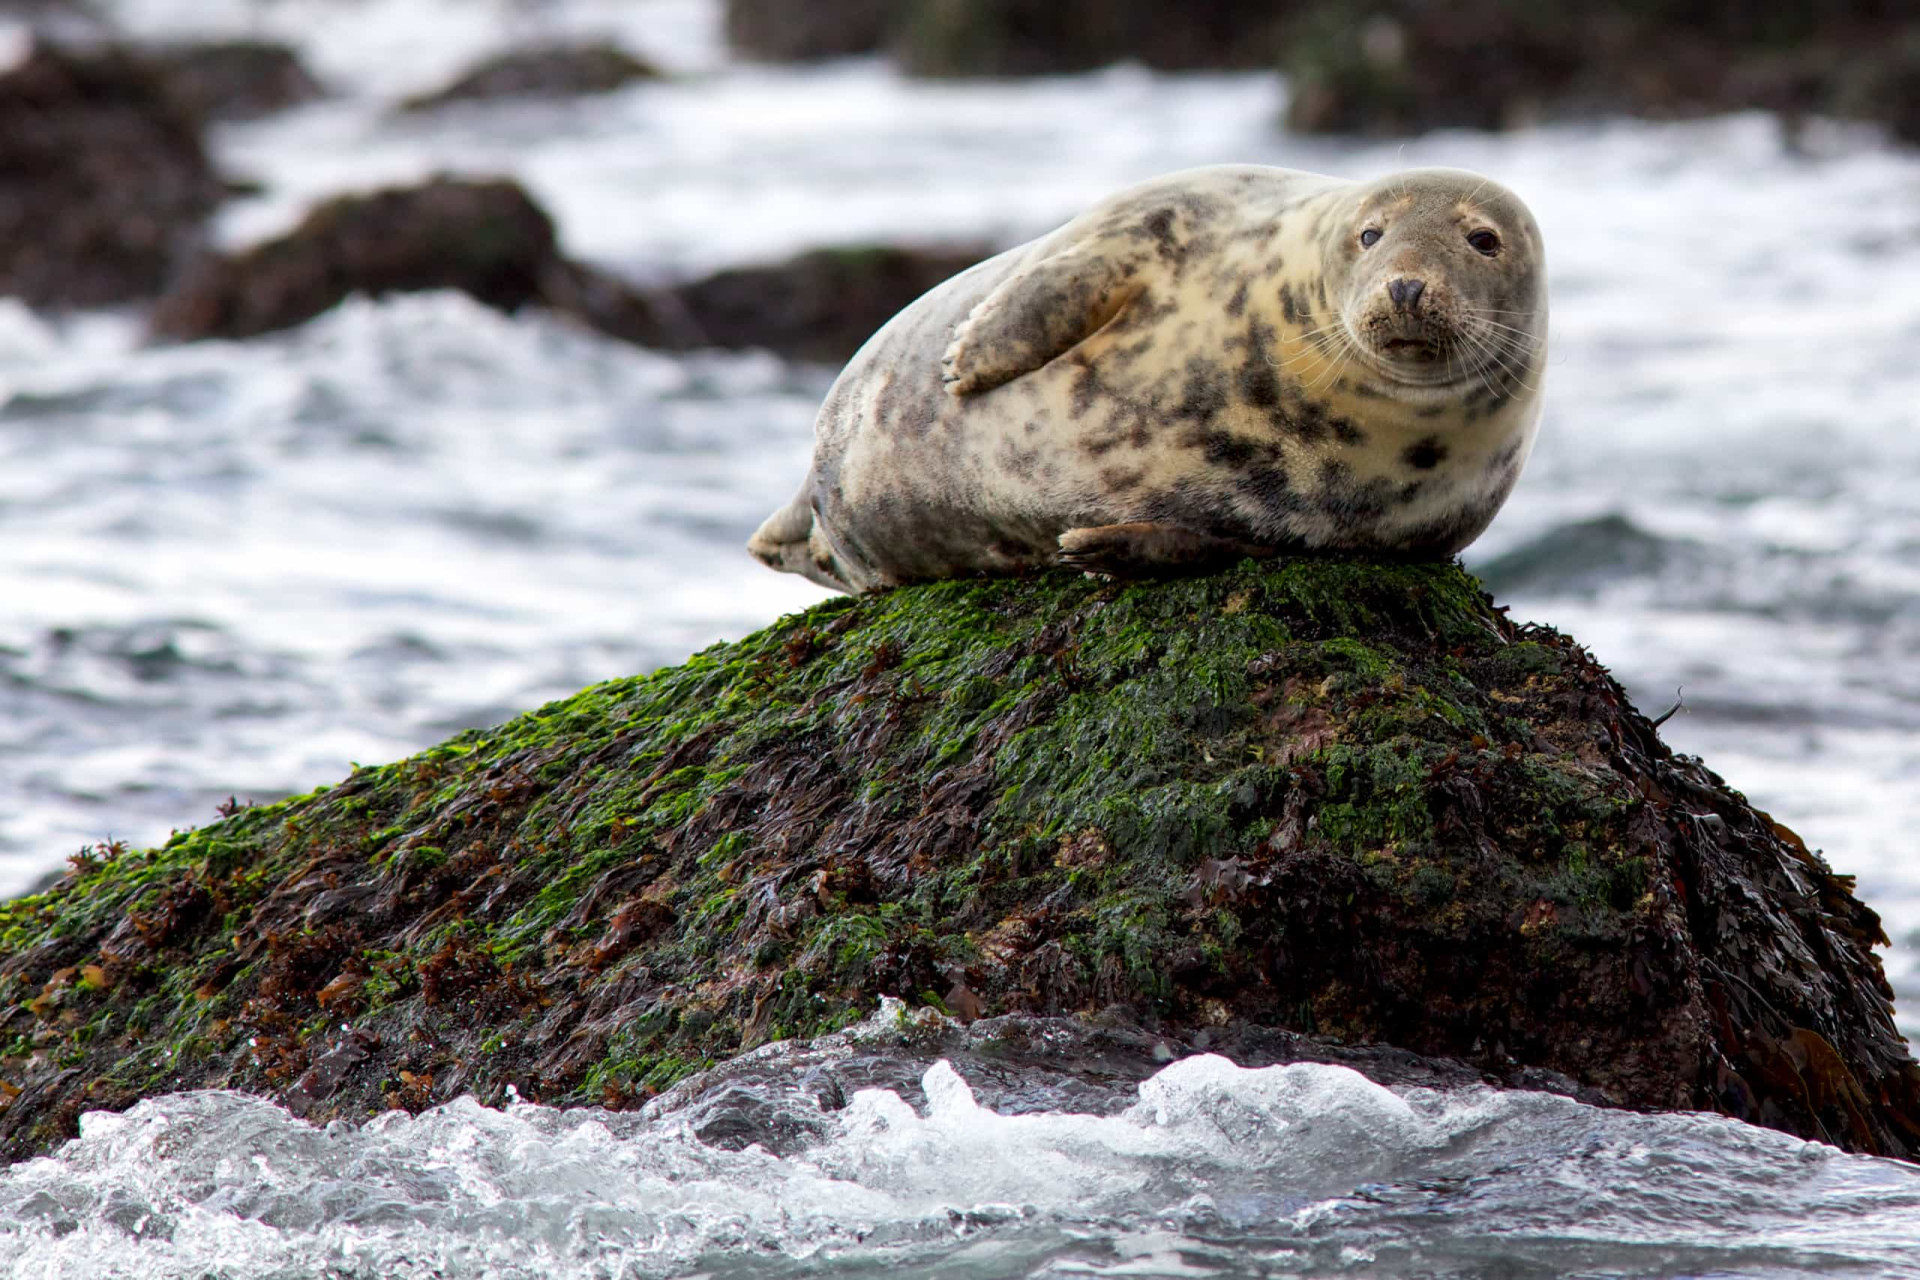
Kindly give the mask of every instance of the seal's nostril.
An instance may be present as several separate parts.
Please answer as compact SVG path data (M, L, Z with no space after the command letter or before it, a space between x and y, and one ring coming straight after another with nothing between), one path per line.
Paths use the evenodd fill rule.
M1399 278L1389 282L1387 288L1391 299L1396 306L1411 309L1417 304L1424 287L1424 280Z

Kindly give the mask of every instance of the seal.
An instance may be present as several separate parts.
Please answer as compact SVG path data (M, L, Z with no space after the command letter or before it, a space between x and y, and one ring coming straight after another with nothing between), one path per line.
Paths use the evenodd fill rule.
M883 326L847 364L819 410L811 471L795 499L760 526L748 549L768 565L853 593L927 579L1021 571L1056 562L1095 572L1134 576L1249 555L1321 550L1437 558L1461 550L1483 531L1513 489L1539 426L1547 324L1542 235L1524 203L1494 181L1466 171L1423 168L1363 183L1264 166L1218 166L1175 172L1118 193L1052 233L983 262L929 291Z

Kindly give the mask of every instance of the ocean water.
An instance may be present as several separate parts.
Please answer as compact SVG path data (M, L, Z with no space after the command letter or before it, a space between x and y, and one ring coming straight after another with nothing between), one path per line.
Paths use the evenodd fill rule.
M1131 1089L1100 1089L1066 1075L1041 1088L984 1100L949 1060L934 1060L910 1087L842 1088L834 1077L852 1043L893 1040L894 1009L812 1048L761 1049L751 1085L693 1079L636 1114L453 1102L422 1114L316 1128L261 1100L215 1090L142 1102L125 1115L92 1114L66 1149L0 1174L0 1263L15 1277L326 1277L330 1280L607 1280L659 1276L726 1278L907 1275L963 1280L1066 1276L1236 1278L1327 1276L1430 1278L1920 1276L1920 1168L1855 1156L1716 1117L1629 1115L1529 1091L1387 1089L1344 1067L1310 1064L1248 1069L1211 1054L1175 1061Z
M446 170L517 175L556 214L569 252L656 279L853 239L1018 241L1125 183L1188 164L1254 160L1360 177L1425 163L1476 167L1520 191L1543 224L1552 276L1553 340L1542 442L1512 502L1469 556L1519 617L1554 624L1585 641L1650 711L1685 704L1664 730L1853 875L1896 939L1887 961L1910 1032L1920 1019L1920 497L1920 159L1869 130L1817 123L1792 135L1760 114L1678 124L1621 121L1366 145L1291 138L1276 128L1285 87L1265 76L1156 76L1133 68L1020 83L912 85L866 59L797 71L730 63L707 1L114 0L100 7L145 36L250 32L295 40L337 91L330 101L214 135L222 163L264 188L221 215L227 244L279 232L319 195ZM353 301L297 330L240 344L144 346L135 314L42 317L0 300L0 893L20 892L97 839L148 843L213 817L217 803L299 791L609 677L672 661L821 597L747 558L740 544L803 474L813 410L834 371L747 352L668 356L620 345L537 314L503 318L455 295ZM1182 1183L1184 1139L1144 1113L996 1118L944 1083L932 1112L872 1096L836 1113L813 1154L706 1153L667 1121L455 1106L355 1133L311 1131L259 1103L213 1094L152 1102L126 1119L97 1118L63 1156L0 1175L0 1253L18 1275L766 1274L883 1270L910 1255L936 1274L1899 1274L1920 1243L1910 1173L1701 1117L1618 1117L1531 1095L1392 1096L1321 1070L1208 1078L1233 1099L1288 1097L1330 1126L1360 1114L1384 1172L1354 1173L1283 1125ZM478 107L395 121L390 106L485 52L553 32L611 32L677 76L589 102ZM983 1133L1042 1164L1055 1142L1071 1193L1041 1194L1015 1159L942 1183ZM552 1180L516 1180L512 1162L537 1149Z

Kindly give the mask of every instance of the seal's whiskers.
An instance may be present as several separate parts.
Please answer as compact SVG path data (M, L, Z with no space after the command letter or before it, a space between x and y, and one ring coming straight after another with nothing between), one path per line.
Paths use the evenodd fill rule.
M1530 354L1503 347L1495 340L1499 335L1474 334L1469 332L1468 338L1501 372L1505 379L1532 393L1538 393L1538 382L1529 383L1524 375L1524 368L1515 366L1511 361L1520 360L1523 366L1530 359ZM1489 381L1486 385L1497 394L1503 393ZM1511 387L1505 392L1511 394Z
M1301 332L1295 337L1305 349L1275 364L1277 368L1284 370L1295 367L1305 360L1316 357L1323 361L1330 359L1347 345L1342 340L1345 335L1345 326L1337 316L1327 323Z

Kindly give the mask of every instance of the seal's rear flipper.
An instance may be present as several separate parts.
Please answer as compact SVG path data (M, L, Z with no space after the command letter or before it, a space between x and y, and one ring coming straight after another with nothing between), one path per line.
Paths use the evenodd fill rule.
M809 481L791 501L768 517L747 543L750 552L773 568L784 569L782 552L785 547L806 542L813 529L814 515L811 505L811 486Z
M852 588L840 577L830 549L817 534L809 484L788 504L767 518L748 542L747 548L755 557L776 570L797 574L830 589L853 594Z
M1276 554L1274 549L1167 524L1142 522L1073 528L1060 535L1058 561L1064 566L1111 577L1138 577L1204 571L1249 556L1264 558Z

